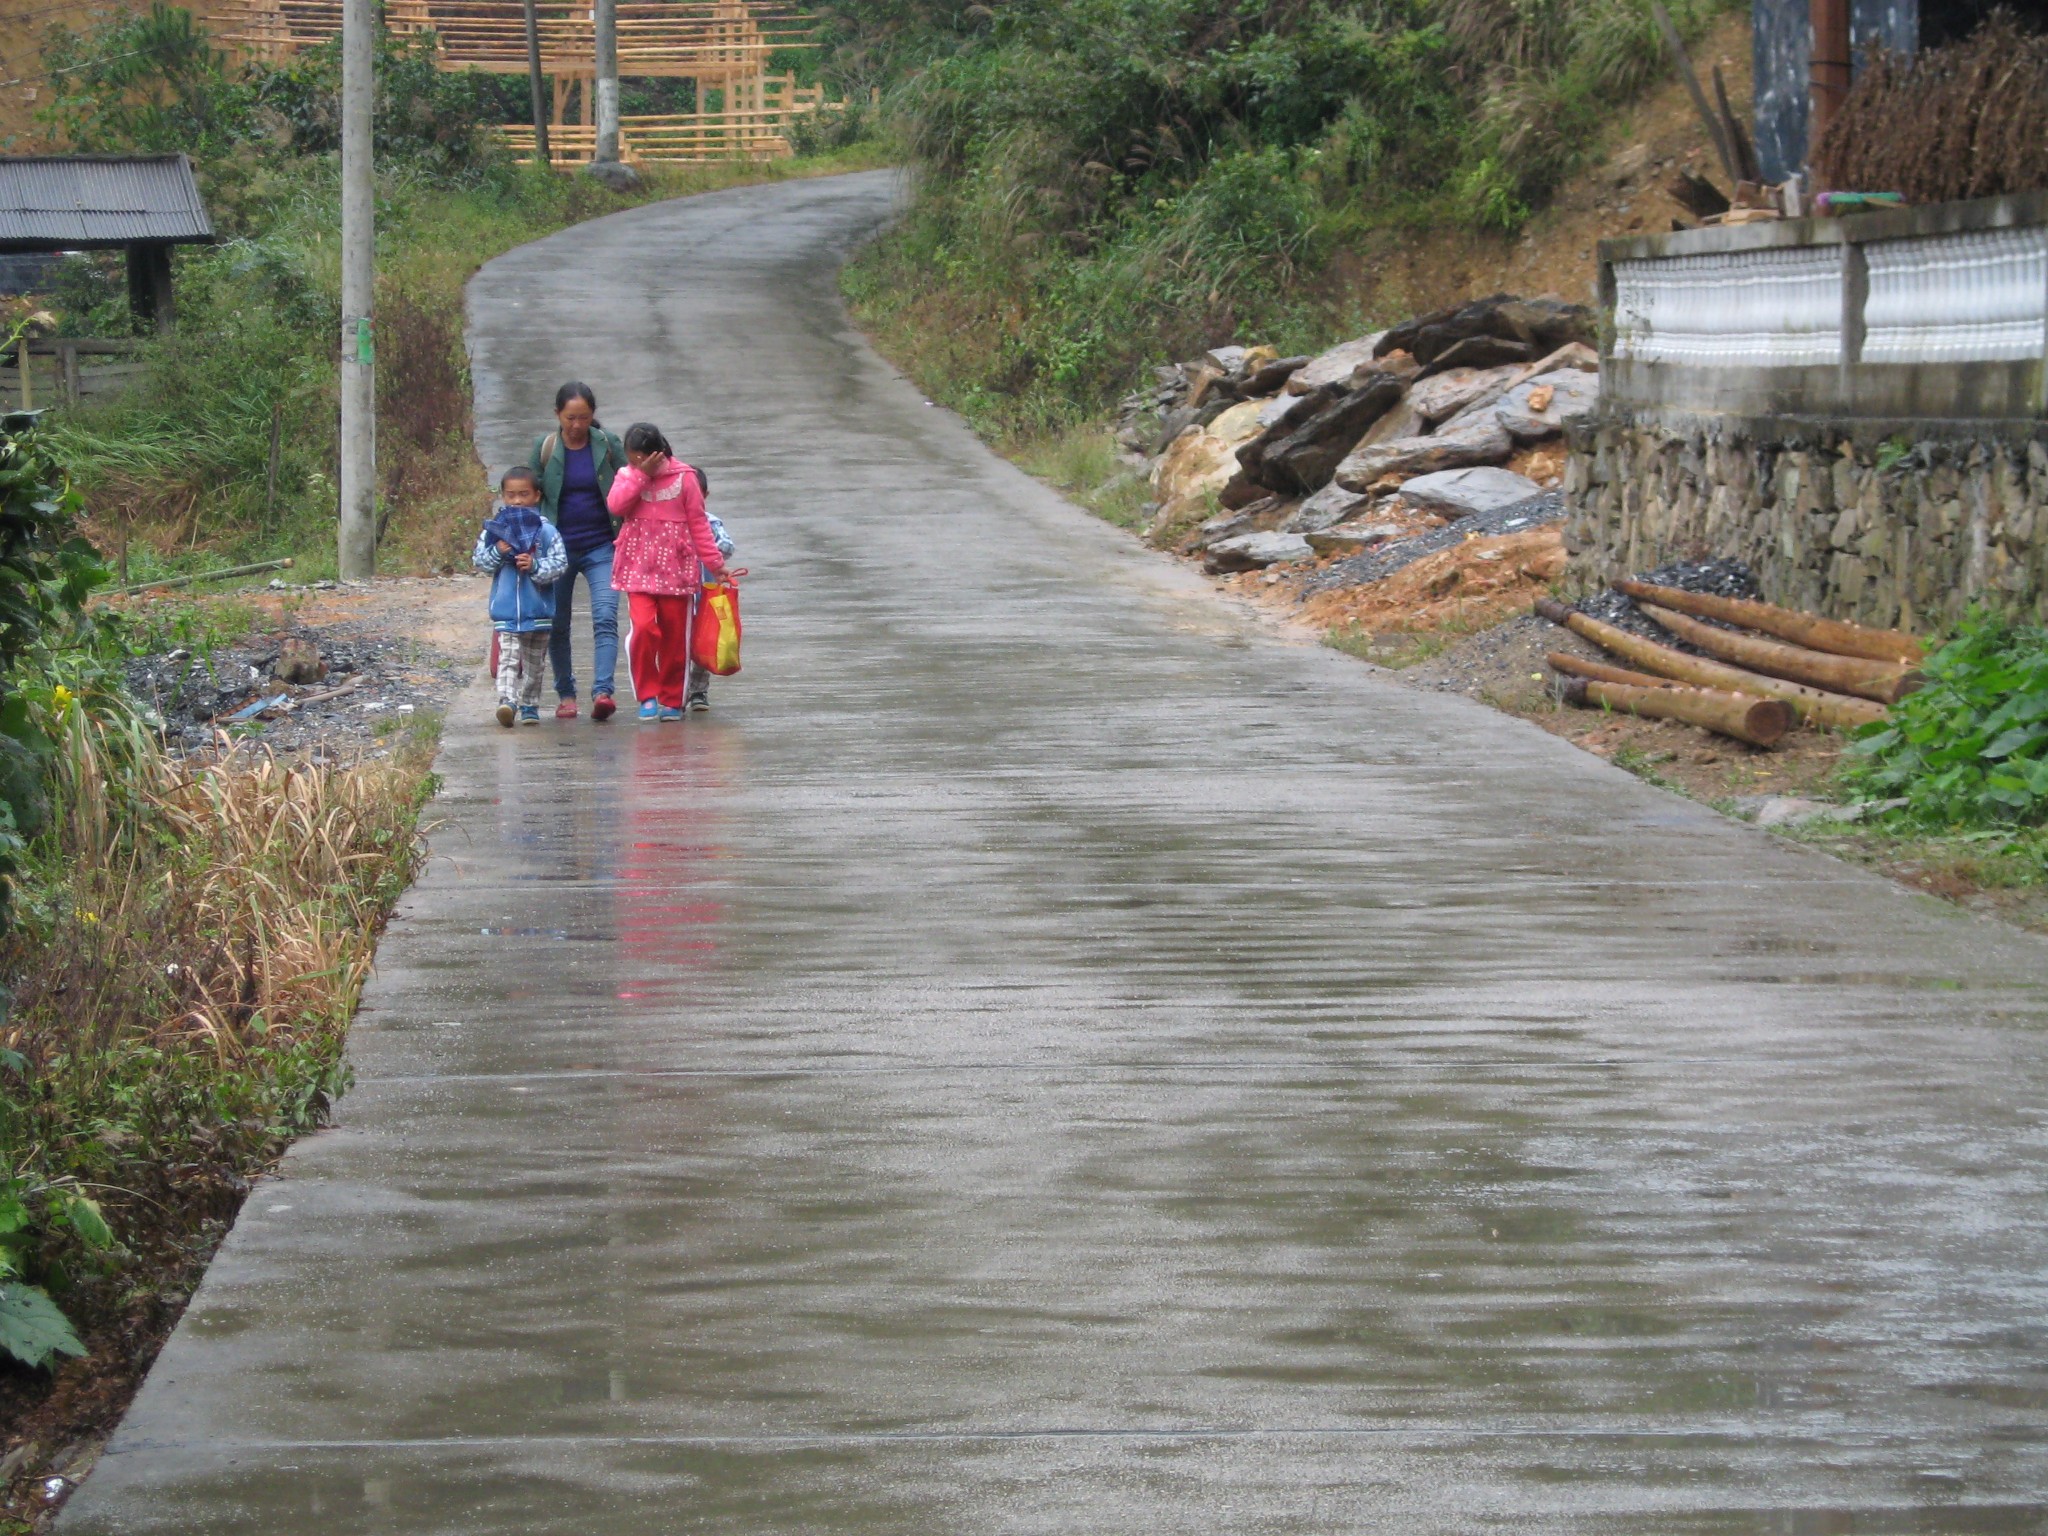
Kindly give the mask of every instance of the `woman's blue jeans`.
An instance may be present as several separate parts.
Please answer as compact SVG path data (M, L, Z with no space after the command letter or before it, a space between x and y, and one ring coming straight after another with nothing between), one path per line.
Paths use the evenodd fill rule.
M554 584L555 611L549 652L555 688L560 697L574 697L578 690L573 665L571 635L574 614L573 595L577 575L583 576L591 611L593 640L593 695L612 695L618 647L618 617L619 593L611 586L614 546L609 542L579 554L570 554L568 569Z

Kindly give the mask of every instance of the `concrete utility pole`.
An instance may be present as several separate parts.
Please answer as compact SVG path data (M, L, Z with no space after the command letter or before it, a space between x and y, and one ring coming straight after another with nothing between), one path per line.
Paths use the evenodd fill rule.
M619 85L616 39L616 0L594 0L595 64L595 88L596 96L594 164L616 163L620 158L620 118Z
M372 0L344 0L342 108L342 310L338 568L342 581L369 581L374 573L376 530L375 410L373 302L374 278L373 127L376 16Z
M524 20L528 56L531 104L536 144L536 161L542 168L552 165L548 131L548 114L544 99L543 70L538 28L536 0L524 0Z

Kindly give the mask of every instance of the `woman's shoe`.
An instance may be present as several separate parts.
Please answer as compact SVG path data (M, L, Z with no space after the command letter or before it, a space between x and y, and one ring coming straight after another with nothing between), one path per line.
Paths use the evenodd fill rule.
M560 698L555 714L556 720L574 720L579 716L578 699L573 695L567 695Z
M602 723L610 718L615 713L616 707L613 697L608 694L599 694L594 698L591 716L594 722Z
M511 703L502 703L497 706L495 714L498 722L501 726L509 728L515 724L517 710Z
M679 707L662 706L659 713L659 719L664 722L673 721L678 721L684 718L685 711Z
M643 722L652 722L660 719L660 711L658 703L652 699L642 700L639 706L638 713L639 720Z

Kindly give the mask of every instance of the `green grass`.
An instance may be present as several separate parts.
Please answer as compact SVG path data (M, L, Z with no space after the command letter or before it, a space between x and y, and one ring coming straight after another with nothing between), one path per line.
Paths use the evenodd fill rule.
M161 652L180 647L201 655L238 643L254 630L264 617L254 605L232 594L215 597L184 597L135 603L122 612L127 640L139 649L149 652Z
M1074 427L1027 438L1011 446L1010 456L1029 473L1057 489L1080 506L1119 527L1134 529L1141 527L1153 493L1145 471L1123 461L1109 431L1091 427Z
M1659 766L1675 760L1675 754L1665 750L1646 750L1631 743L1625 743L1615 749L1609 759L1615 766L1654 785L1680 793L1684 791L1656 771Z
M1453 620L1427 630L1397 630L1377 632L1355 625L1336 625L1325 631L1322 643L1344 653L1392 670L1403 670L1434 659L1477 630L1470 621Z

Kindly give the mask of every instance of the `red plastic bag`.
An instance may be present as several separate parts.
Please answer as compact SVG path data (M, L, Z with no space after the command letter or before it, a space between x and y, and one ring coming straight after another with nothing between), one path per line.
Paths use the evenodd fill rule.
M741 627L737 584L729 578L707 582L700 593L691 635L691 659L712 675L729 676L741 671L740 653Z

